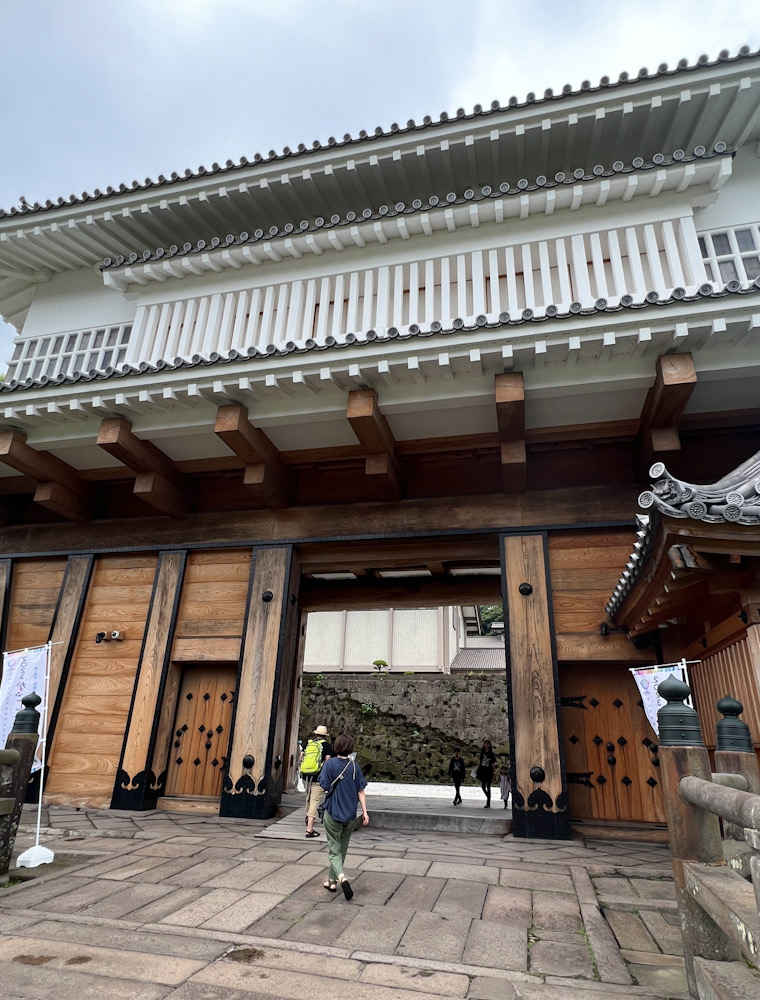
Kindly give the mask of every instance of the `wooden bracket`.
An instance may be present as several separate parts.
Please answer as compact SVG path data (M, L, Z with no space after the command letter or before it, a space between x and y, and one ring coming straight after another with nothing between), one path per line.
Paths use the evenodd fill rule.
M190 498L182 478L177 472L171 459L151 442L136 437L132 431L131 423L123 418L108 418L102 421L97 440L98 446L136 473L134 494L162 513L174 517L185 515L190 505Z
M372 477L376 486L375 493L381 501L390 502L400 500L403 494L403 483L400 466L396 452L396 444L386 418L380 411L377 394L374 389L359 389L348 392L347 418L356 436L365 452L365 475Z
M0 431L0 461L38 483L34 496L35 502L68 520L85 521L91 518L91 495L89 486L82 481L77 471L67 463L46 451L38 451L27 444L25 434L18 430Z
M246 465L244 476L244 485L261 506L271 509L283 508L289 505L290 491L288 473L278 450L263 431L250 423L247 409L241 404L226 404L218 407L214 431L217 435Z
M501 460L503 490L507 493L524 493L527 486L527 459L525 441L525 396L523 375L519 373L504 373L495 375L494 385Z
M680 438L678 426L696 384L697 378L691 353L658 356L655 382L649 390L640 417L637 441L637 462L639 474L646 479L652 463L659 460L666 461L669 456L680 451Z

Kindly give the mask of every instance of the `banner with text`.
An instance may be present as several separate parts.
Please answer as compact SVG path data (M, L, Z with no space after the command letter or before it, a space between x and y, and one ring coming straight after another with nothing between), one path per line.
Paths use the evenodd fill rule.
M21 699L29 693L36 692L43 700L38 708L42 719L43 716L50 645L44 645L39 647L3 653L3 672L0 684L0 748L4 748L18 711L22 709ZM40 768L39 747L31 770L35 771Z
M659 708L666 704L666 700L658 695L659 684L668 677L675 675L679 679L686 682L685 665L677 664L671 664L646 668L632 668L631 670L637 685L646 715L655 733L659 736L659 731L657 715Z

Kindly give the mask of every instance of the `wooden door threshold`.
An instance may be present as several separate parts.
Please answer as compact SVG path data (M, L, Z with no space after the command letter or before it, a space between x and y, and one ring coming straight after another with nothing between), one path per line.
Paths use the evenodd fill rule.
M171 796L165 796L158 799L156 806L158 810L181 813L189 813L199 815L219 815L220 799L215 797Z
M666 827L658 824L609 822L585 820L572 820L571 825L572 834L588 839L664 844L669 843L669 833Z

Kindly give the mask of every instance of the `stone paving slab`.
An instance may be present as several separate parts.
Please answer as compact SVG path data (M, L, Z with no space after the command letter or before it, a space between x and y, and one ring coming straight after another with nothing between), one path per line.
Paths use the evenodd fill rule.
M343 932L335 940L336 946L352 950L363 947L368 940L372 941L373 949L379 952L393 954L416 911L410 908L395 907L390 910L383 906L363 905Z
M253 923L285 899L285 895L256 894L252 893L215 914L198 926L205 928L238 932L243 932Z
M489 886L483 907L482 918L490 922L513 924L519 926L530 927L532 922L532 896L529 890L498 886Z
M57 1000L152 1000L163 1000L170 992L166 985L115 980L81 971L72 971L50 965L31 966L14 961L8 962L2 961L0 965L0 980L10 996L26 1000L49 1000L53 997Z
M460 962L469 928L468 920L439 914L418 911L411 920L396 950L398 955L429 959L448 962Z
M479 919L482 913L487 892L489 887L481 882L471 882L459 879L450 879L446 883L433 908L434 913L453 918L468 917Z
M97 928L97 945L107 948L181 958L201 959L208 961L218 958L227 948L226 944L199 936L188 938L166 933L146 932L134 929L130 930L106 926L100 923ZM93 925L72 923L67 920L43 920L35 923L28 929L27 935L43 941L54 940L70 942L74 944L87 944L93 942Z
M358 979L362 982L402 989L409 989L420 992L449 997L464 997L469 995L470 979L464 975L451 973L435 972L404 967L374 964L365 967ZM499 981L502 988L504 981ZM503 1000L503 992L499 999Z
M466 940L462 961L468 965L498 968L506 968L512 971L526 971L528 967L528 945L526 929L515 925L501 924L493 925L481 920L473 920Z
M0 963L19 963L19 955L28 959L21 964L36 966L39 962L47 968L59 970L69 967L86 967L88 973L121 980L127 972L131 981L173 985L178 985L207 965L205 961L186 958L162 956L161 962L145 963L143 955L136 952L105 948L86 943L47 939L43 942L35 937L1 937L0 942Z
M584 938L578 934L578 940L576 944L554 941L537 941L530 950L530 969L533 973L569 976L577 976L589 979L593 979L593 969L589 949Z

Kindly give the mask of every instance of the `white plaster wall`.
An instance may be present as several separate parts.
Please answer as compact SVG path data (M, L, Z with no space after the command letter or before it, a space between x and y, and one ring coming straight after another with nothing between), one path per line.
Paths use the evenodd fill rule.
M92 328L114 325L131 321L135 316L136 302L127 300L122 295L104 287L99 271L87 269L53 276L51 281L40 284L23 329L23 338L59 333L79 331Z
M760 161L758 154L760 147L753 145L739 150L734 157L731 177L721 190L715 203L704 208L695 210L694 217L695 225L698 231L719 229L724 226L732 226L744 223L760 221L760 206L757 195L760 185Z

